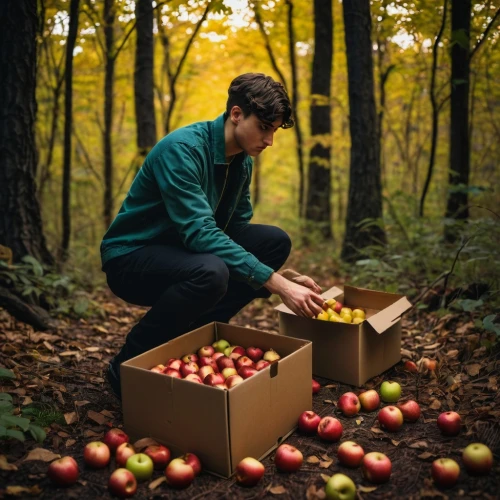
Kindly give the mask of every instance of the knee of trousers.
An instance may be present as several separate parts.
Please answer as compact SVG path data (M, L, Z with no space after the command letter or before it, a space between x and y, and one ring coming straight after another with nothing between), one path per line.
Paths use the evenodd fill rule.
M218 300L226 294L229 280L229 271L225 263L219 257L212 255L207 255L203 263L201 277L206 293L210 294L211 297Z
M285 231L278 227L274 227L272 234L268 242L270 246L278 256L278 260L280 260L279 267L281 267L290 255L292 244L291 240L289 236Z

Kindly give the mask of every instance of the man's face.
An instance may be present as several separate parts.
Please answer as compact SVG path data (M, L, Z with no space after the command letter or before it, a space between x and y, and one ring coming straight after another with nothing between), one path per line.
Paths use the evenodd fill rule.
M234 130L234 137L237 144L250 156L257 156L266 148L273 145L274 135L282 124L282 118L280 117L272 123L260 120L256 115L252 114L245 118L241 113Z

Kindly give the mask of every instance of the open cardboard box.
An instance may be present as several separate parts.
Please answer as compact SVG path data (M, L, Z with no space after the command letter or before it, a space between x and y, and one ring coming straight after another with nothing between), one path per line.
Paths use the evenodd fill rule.
M312 409L312 346L310 342L252 329L215 322L188 333L132 359L121 365L121 380L122 404L125 429L133 439L150 437L167 446L175 456L188 452L196 454L200 458L204 470L228 478L242 459L248 456L261 459L279 445L296 427L299 415L304 411ZM151 367L195 351L223 337L233 345L240 345L244 347L257 346L264 350L274 348L282 358L228 391L172 377L150 371Z
M313 344L313 374L355 386L360 386L368 380L390 368L401 360L401 315L411 307L411 303L401 295L359 288L346 285L343 290L335 286L322 294L325 299L334 298L340 301L346 306L353 308L360 307L366 311L366 320L359 325L324 321L297 316L283 304L278 305L280 334L291 337L310 340Z

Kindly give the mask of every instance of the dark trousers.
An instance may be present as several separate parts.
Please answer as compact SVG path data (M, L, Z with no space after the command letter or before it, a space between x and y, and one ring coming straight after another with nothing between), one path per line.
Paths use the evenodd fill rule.
M104 267L109 287L115 295L132 304L152 307L130 331L121 350L113 361L119 364L200 326L215 321L227 323L239 310L258 297L267 298L272 294L263 287L256 290L246 283L230 278L228 268L220 258L212 254L194 253L179 245L161 245L146 246L129 254L110 260ZM284 264L291 250L290 237L281 229L270 225L249 224L232 239L264 263L276 271Z

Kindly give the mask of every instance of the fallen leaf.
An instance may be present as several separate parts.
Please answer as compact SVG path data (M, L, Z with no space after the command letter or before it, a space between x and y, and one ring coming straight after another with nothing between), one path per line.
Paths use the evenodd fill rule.
M74 439L68 439L65 444L66 448L68 448L72 446L76 443L76 440Z
M312 485L307 489L306 494L306 500L311 500L324 499L326 496L324 489L317 489L315 485Z
M459 350L455 349L453 350L451 350L446 353L446 356L452 359L457 357L459 353Z
M478 375L482 367L480 364L474 363L476 364L470 364L465 366L466 370L469 375L470 376L474 376Z
M321 455L320 455L322 459L326 461L331 460L331 458L325 453Z
M31 397L30 396L26 396L23 401L22 405L25 406L31 404L33 403L31 402L33 402Z
M76 407L80 407L86 405L90 403L91 402L86 400L84 401L75 401L74 404Z
M5 455L0 455L0 470L10 471L14 471L18 470L16 466L13 464L9 464Z
M427 448L428 446L427 442L423 441L418 441L409 445L410 448Z
M102 425L108 420L105 416L100 413L96 412L92 410L88 410L87 417L92 420L101 425Z
M322 468L329 468L333 461L331 458L330 460L326 461L321 461L319 465Z
M331 400L325 400L323 401L324 403L333 404L333 401Z
M276 486L269 489L269 491L273 494L278 495L286 493L288 491L282 486Z
M61 458L61 455L55 454L47 449L39 448L35 448L29 452L27 457L23 461L31 461L38 460L46 462L50 462L57 458Z
M312 463L316 464L320 462L320 459L318 457L314 456L309 456L306 460L307 463Z
M429 406L430 409L436 410L441 408L441 402L438 400L436 399L435 398Z
M7 496L20 496L23 494L27 494L30 496L38 496L42 493L42 489L37 485L31 487L13 486L7 486L5 492Z
M107 410L102 410L100 413L105 416L109 418L114 418L114 414L111 412Z
M410 359L411 360L413 355L411 351L407 350L402 348L400 352L401 352L402 357L405 357Z
M96 325L94 325L93 328L97 331L103 333L109 333L109 332L106 328Z
M392 444L397 447L399 445L401 441L391 440Z
M424 460L433 456L433 454L429 452L425 452L423 453L419 455L418 454L418 458L422 459Z
M58 354L61 356L75 356L81 353L78 351L65 351Z
M334 384L330 384L323 387L327 388L334 388L338 387Z
M88 352L92 352L91 353L100 351L102 349L99 347L86 347L84 350Z
M381 428L372 427L370 430L374 433L378 434L382 434L385 432L380 429Z
M144 438L137 441L133 445L135 449L139 451L140 450L150 445L158 445L158 442L153 439L148 437L149 438Z
M164 476L162 477L160 477L150 483L148 486L149 489L152 490L156 489L159 485L166 481L166 477Z
M437 348L441 346L441 343L438 342L433 344L424 346L423 348L427 350L433 349Z
M360 491L368 493L371 492L375 491L378 487L379 486L367 486L359 485L358 488Z
M78 416L76 412L65 413L64 416L65 420L68 425L72 424L78 421Z
M98 437L102 437L102 433L98 433L94 431L90 430L85 430L84 432L84 436L87 438Z
M325 474L320 474L320 475L326 484L328 482L331 476L329 476Z

